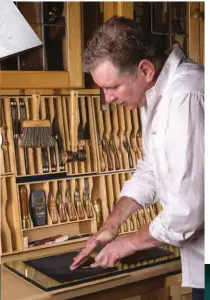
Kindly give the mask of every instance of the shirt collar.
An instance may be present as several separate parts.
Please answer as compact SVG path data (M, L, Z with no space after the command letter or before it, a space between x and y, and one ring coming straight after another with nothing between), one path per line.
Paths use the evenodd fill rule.
M185 56L178 44L176 44L171 48L171 52L165 63L163 68L154 86L151 88L146 92L146 97L148 101L152 97L154 102L154 97L158 98L158 96L162 95L166 86L168 82L175 72L182 59L186 57Z

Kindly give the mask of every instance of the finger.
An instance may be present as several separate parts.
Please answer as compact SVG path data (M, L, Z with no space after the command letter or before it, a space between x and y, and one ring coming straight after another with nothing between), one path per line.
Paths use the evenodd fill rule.
M70 267L71 270L73 270L79 267L84 261L92 251L96 248L97 244L95 243L91 243L86 247L75 257L74 261Z

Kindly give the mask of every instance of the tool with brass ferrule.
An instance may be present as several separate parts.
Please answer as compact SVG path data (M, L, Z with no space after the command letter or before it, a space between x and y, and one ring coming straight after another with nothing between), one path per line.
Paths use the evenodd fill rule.
M85 214L83 205L81 201L80 196L78 184L77 180L75 183L74 201L75 205L79 219L79 220L84 219L85 219Z
M59 127L58 118L56 103L56 99L54 96L53 100L54 108L54 118L52 124L52 130L53 136L55 139L57 143L58 148L59 162L60 167L60 171L65 171L65 165L63 163L62 159L62 155L63 149L62 140Z
M115 166L118 171L121 168L119 155L115 139L117 135L117 132L115 132L115 128L113 127L115 127L113 114L113 108L114 107L110 106L110 111L109 109L110 113L111 126L112 130L111 128L110 139L110 147L114 155L115 159Z
M66 222L67 220L66 212L64 202L62 196L61 182L58 182L58 188L56 198L57 209L60 219L61 223Z
M9 173L11 170L9 154L9 144L7 136L7 126L5 116L5 111L3 99L1 99L0 102L0 127L2 128L1 132L2 136L2 146L4 161L5 173Z
M23 136L23 130L22 125L24 120L27 120L26 107L25 102L23 98L22 97L19 101L20 115L20 136L22 140ZM25 166L26 174L29 174L29 169L28 154L28 150L25 146L24 149L24 154Z
M94 216L92 207L90 197L89 183L87 178L85 178L84 183L83 197L83 201L86 213L88 218L93 218Z
M99 125L99 111L97 111L97 103L98 102L94 101L95 113L96 129L98 145L99 154L100 166L102 172L104 172L106 169L106 162L105 155L102 145L102 136Z
M73 203L71 199L70 190L70 186L68 185L66 189L65 196L65 204L66 208L69 218L70 221L75 221L77 220L77 216L75 208Z
M50 146L52 147L49 147L50 154L51 170L53 172L55 172L57 170L57 166L56 153L55 146ZM49 104L47 99L45 99L45 105L46 119L50 120L50 115Z
M29 216L28 196L28 194L27 190L25 186L21 186L19 191L20 195L20 201L21 211L22 223L22 227L23 229L27 229L31 228L31 222Z
M19 132L19 125L18 112L18 108L16 100L13 97L10 101L11 110L12 120L13 135L14 141L15 155L16 163L17 173L19 173L19 155L18 150L19 144L18 146Z

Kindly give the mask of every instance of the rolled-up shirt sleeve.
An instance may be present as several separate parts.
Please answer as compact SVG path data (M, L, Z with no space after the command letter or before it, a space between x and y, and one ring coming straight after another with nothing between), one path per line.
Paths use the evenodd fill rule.
M149 228L150 234L157 240L177 246L181 247L189 239L194 238L199 230L203 230L204 222L204 118L203 95L199 93L182 94L178 99L172 99L172 105L170 110L168 127L166 135L166 144L165 153L168 164L168 171L162 180L162 182L166 197L166 204L160 214L154 219Z
M154 203L156 200L156 187L154 174L151 162L151 158L149 154L145 151L144 150L145 154L144 159L142 159L138 160L137 167L131 179L125 182L121 191L120 196L121 197L125 196L129 197L133 199L138 203L143 206Z

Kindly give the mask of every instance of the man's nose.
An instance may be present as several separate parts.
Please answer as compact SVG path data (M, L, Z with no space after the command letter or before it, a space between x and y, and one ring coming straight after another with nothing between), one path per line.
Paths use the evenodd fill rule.
M108 103L110 103L116 100L116 98L114 94L108 91L104 91L105 98L105 102Z

